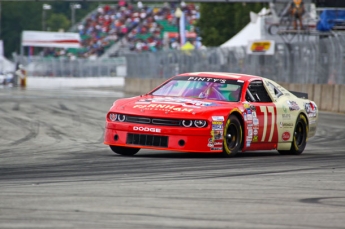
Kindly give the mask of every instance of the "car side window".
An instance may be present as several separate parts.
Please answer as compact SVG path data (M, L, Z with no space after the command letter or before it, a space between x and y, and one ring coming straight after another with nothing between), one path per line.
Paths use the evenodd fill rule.
M255 102L272 102L272 101L265 88L263 84L263 81L259 80L254 80L256 81L253 81L249 84L248 89L254 98L255 100Z
M269 81L268 84L269 88L273 91L275 96L278 98L282 95L284 94L276 87L271 83Z

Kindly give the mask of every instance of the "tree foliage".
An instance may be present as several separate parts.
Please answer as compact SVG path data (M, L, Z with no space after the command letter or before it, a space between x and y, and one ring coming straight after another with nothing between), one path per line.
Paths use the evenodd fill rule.
M11 1L1 2L1 35L0 39L4 41L4 50L5 56L11 58L13 52L20 53L21 33L25 30L33 30L42 31L42 20L43 16L42 9L43 4L51 4L51 10L46 10L46 27L51 27L51 31L57 31L61 27L68 31L71 18L71 11L70 6L71 2L63 1L32 2L18 1L9 2ZM100 4L97 2L81 2L81 9L76 10L76 21L80 21L88 13L96 8ZM58 23L56 18L60 18L62 21ZM116 4L113 1L112 4Z
M200 18L197 24L199 28L202 39L202 43L206 46L218 46L227 41L236 34L251 20L249 15L250 11L257 13L267 4L259 3L200 3Z
M66 31L69 29L71 23L70 22L67 17L63 14L52 14L47 21L47 27L48 27L50 31L57 31L61 30Z

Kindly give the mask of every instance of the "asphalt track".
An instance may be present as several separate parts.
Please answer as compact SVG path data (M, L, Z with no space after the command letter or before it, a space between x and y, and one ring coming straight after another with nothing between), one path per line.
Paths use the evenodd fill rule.
M309 140L306 150L301 156L281 156L275 151L244 153L235 158L223 158L211 155L142 150L135 157L125 157L113 154L108 147L102 144L105 114L115 99L124 96L119 89L27 90L4 88L0 90L0 228L148 228L152 229L173 228L259 228L266 229L305 228L312 229L345 228L345 116L339 114L321 113L317 136Z

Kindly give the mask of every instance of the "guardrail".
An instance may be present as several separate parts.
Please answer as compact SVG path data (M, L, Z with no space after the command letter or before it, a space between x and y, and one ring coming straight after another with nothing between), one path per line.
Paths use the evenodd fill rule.
M114 76L126 76L126 59L123 57L114 58L110 59L98 59L94 60L86 59L77 59L71 60L68 58L63 57L57 58L48 58L36 56L28 57L22 57L22 58L18 56L16 62L19 62L23 64L28 72L28 76L42 76L65 77L91 77Z

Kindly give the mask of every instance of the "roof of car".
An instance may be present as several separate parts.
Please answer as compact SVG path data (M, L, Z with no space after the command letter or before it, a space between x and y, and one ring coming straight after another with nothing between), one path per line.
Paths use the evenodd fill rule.
M255 79L262 79L262 77L258 76L244 74L236 73L218 72L191 72L189 73L185 73L177 75L180 76L189 76L208 77L213 77L224 79L233 79L247 81Z

